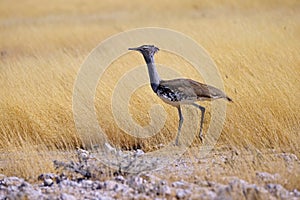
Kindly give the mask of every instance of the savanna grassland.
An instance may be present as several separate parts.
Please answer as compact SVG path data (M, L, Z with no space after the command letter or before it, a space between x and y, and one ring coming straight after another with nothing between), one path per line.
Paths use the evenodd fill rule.
M274 0L234 1L175 1L143 2L134 0L129 2L119 1L43 1L27 0L20 2L13 0L0 2L0 148L1 152L0 173L28 178L36 177L40 173L53 170L52 159L66 159L64 152L71 152L77 147L83 146L81 139L76 131L72 109L72 100L73 86L81 65L92 50L102 41L114 34L134 28L147 27L157 27L173 29L191 37L206 49L215 62L222 77L226 93L235 101L227 105L226 118L223 130L215 148L224 151L233 149L250 155L254 152L260 152L260 162L248 161L244 158L234 166L225 164L226 173L250 180L257 170L262 170L288 177L289 183L281 183L292 189L300 186L299 166L291 171L280 161L263 153L272 151L278 153L286 152L294 154L299 158L300 118L300 54L300 1L278 1ZM143 126L150 122L149 111L153 103L162 104L168 114L165 127L151 139L136 139L122 132L114 121L111 108L111 96L115 85L122 75L136 66L144 64L141 56L133 53L128 53L112 64L99 82L96 93L95 104L99 123L113 144L124 149L141 148L146 151L154 151L158 144L169 143L175 136L178 124L177 110L165 104L153 94L149 86L142 87L135 92L130 102L129 109L134 119ZM181 72L184 77L202 80L183 59L162 51L156 57L157 62L165 64ZM203 103L207 108L204 132L209 124L210 103ZM200 141L195 140L193 148L200 146ZM206 174L199 170L199 176Z

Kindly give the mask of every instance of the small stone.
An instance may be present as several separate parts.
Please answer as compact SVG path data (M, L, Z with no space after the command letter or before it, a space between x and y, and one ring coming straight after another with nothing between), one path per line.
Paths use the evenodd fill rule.
M144 151L140 149L137 149L135 153L136 156L140 156L144 155Z
M199 198L195 198L198 199L216 199L217 196L216 193L207 189L204 189L204 191L200 192Z
M223 163L227 163L228 161L228 160L227 156L223 155L220 156L220 161Z
M92 187L93 190L98 190L104 188L104 183L99 181L94 181Z
M117 186L117 183L115 181L109 180L104 182L104 187L108 190L115 190Z
M233 196L232 191L233 190L230 186L226 185L218 185L216 189L216 193L218 197L218 199L227 200L232 199L232 194Z
M125 182L125 178L121 175L119 175L115 177L115 180L119 182L124 183Z
M86 189L88 188L92 188L93 184L93 181L89 180L82 180L81 182L81 186Z
M269 183L275 181L279 178L279 174L272 174L265 172L257 172L256 175L257 178L266 183Z
M76 198L72 195L64 193L62 193L60 197L60 199L65 200L76 200Z
M248 199L268 199L269 195L268 191L265 189L254 184L250 185L248 185L244 187L243 193L247 200Z
M138 177L132 177L128 180L128 184L131 186L143 185L142 184L147 180L145 180L141 177L137 176Z
M179 199L184 199L189 197L191 193L189 190L178 189L176 193L176 198Z
M52 186L54 182L53 180L56 179L56 175L52 174L53 173L50 173L46 174L40 174L42 175L38 176L38 180L42 180L43 181L43 185L46 186Z
M120 192L124 193L122 192L127 192L129 188L128 187L127 185L117 183L114 189L114 191L118 193Z
M182 188L186 185L185 182L181 181L177 181L172 183L172 187L181 188Z
M168 183L164 180L161 180L160 183L162 185L166 185Z
M293 162L298 161L298 157L294 154L290 153L280 153L278 154L277 155L277 156L282 158L288 163L289 163Z
M108 144L110 143L105 143L105 145L106 149L110 151L110 152L117 153L116 147L115 149L112 145Z
M6 177L5 179L4 177L2 184L8 186L16 186L18 187L24 183L24 179L16 177Z
M79 149L78 147L77 151L77 155L78 155L79 162L87 162L87 161L90 157L90 152L87 151L83 149Z
M300 197L300 191L299 191L296 189L294 189L293 192L296 197Z
M272 194L276 197L282 199L286 199L288 197L289 193L285 188L282 188L284 187L278 184L267 184L266 189Z
M80 184L75 181L69 180L67 179L62 181L58 184L61 186L64 187L68 186L66 187L79 187L82 185Z
M53 180L50 178L45 178L44 181L44 186L52 186L53 184Z
M163 188L163 189L162 193L168 195L172 194L171 193L171 188L169 186L165 185Z

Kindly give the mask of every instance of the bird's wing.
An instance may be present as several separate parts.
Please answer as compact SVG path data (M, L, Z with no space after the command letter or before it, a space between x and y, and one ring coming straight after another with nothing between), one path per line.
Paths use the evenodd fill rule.
M183 96L187 99L207 100L209 99L228 98L224 92L219 89L212 86L201 83L198 82L190 79L175 79L171 80L161 81L160 85L161 85L168 88L174 92L174 93L178 93Z
M189 83L190 82L184 81L187 79L174 79L170 80L165 80L160 82L160 88L162 88L162 91L166 91L173 94L177 101L189 100L193 100L193 101L197 100L197 95Z

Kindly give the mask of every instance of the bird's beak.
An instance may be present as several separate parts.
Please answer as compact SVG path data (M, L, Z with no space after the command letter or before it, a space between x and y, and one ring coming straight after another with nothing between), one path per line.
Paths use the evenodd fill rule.
M132 50L137 51L140 49L138 48L128 48L128 50Z

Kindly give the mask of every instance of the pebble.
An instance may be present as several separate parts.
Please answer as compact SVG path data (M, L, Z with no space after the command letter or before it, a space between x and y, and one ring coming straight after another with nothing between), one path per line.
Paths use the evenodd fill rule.
M266 187L267 190L274 196L280 199L286 199L288 198L290 193L284 188L281 185L277 184L267 184Z
M292 191L296 197L300 197L300 191L296 189L295 189Z
M118 186L117 187L117 182L116 182L112 180L109 180L104 182L104 187L108 190L115 190Z
M62 193L60 197L61 200L76 200L76 197L72 195L64 193Z
M166 185L166 186L163 187L163 192L162 193L167 195L171 195L171 188L170 187Z
M187 198L191 195L191 191L182 189L178 189L176 193L176 198L179 199L186 199Z
M182 181L175 181L177 182L173 182L172 185L173 187L180 188L184 188L186 185L186 183Z
M93 186L93 181L91 180L82 180L81 183L81 187L86 189L90 188L91 190Z
M125 182L125 178L121 175L119 175L115 177L115 180L119 182L124 183Z
M19 186L23 183L24 183L24 179L16 177L5 177L2 182L3 185L8 186L14 186L18 187Z
M262 181L266 183L267 182L273 182L280 178L279 174L272 174L265 172L257 172L256 175L257 178Z
M277 154L277 156L283 158L288 164L292 162L298 161L298 157L294 154L290 153L281 153Z
M217 197L216 193L210 190L206 189L205 188L203 193L203 190L200 194L199 192L199 197L197 198L197 195L195 199L214 199Z
M77 149L77 153L79 161L80 162L86 162L90 157L90 153L88 151L81 149Z
M45 178L44 181L44 186L52 186L53 184L53 180L50 178Z
M137 149L135 153L136 156L141 156L145 154L143 150Z

